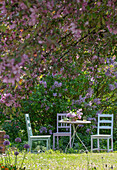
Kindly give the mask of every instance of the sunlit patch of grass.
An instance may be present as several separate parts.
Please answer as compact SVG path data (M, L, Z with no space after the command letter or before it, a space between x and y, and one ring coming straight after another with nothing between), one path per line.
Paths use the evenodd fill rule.
M51 150L50 152L42 153L38 154L28 153L24 162L23 167L26 167L26 169L31 170L70 170L84 170L89 169L91 170L96 169L101 170L112 169L116 170L117 168L117 153L92 153L72 154L68 154L57 152ZM23 153L20 153L18 157L18 163L20 166L22 159L22 157ZM12 160L14 160L14 156L13 155Z

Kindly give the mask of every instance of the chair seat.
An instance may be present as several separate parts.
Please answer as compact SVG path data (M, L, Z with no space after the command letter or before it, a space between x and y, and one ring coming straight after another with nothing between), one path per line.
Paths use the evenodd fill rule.
M69 132L57 132L52 134L55 136L71 136L71 133Z
M91 137L102 138L108 138L113 137L111 135L99 134L100 135L96 134L98 135L91 135Z
M43 135L45 136L39 135L41 136L30 136L31 139L35 139L37 138L40 139L38 138L42 139L46 139L51 137L51 135Z

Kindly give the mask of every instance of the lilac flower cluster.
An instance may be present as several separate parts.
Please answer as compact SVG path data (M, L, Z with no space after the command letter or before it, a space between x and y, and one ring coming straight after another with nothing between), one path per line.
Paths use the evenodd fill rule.
M90 117L86 119L89 121L90 121L94 120L96 123L96 118L92 118Z
M81 113L82 109L80 109L75 112L70 111L66 116L66 117L71 118L74 120L81 119L81 115L83 115L82 111Z
M54 84L55 87L61 87L62 85L61 81L59 84L58 81L55 81Z
M43 134L41 133L48 134L46 133L52 134L52 130L53 126L49 125L47 126L49 127L46 127L42 126L39 130L40 133Z
M46 127L42 127L39 129L40 133L47 133L47 128Z
M100 99L98 98L96 98L92 101L98 105L101 104Z
M45 80L44 82L43 80L39 82L40 84L44 85L44 88L47 88L47 84Z

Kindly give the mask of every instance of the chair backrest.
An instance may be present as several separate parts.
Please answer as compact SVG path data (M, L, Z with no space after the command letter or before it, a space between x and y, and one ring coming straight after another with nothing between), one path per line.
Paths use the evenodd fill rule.
M110 129L111 131L111 137L113 134L113 114L98 114L98 125L97 134L99 135L100 134L100 130L103 129Z
M67 113L57 113L57 132L60 132L60 129L65 129L66 132L70 132L71 134L71 124L59 123L59 121L65 117L66 117Z
M30 120L29 114L25 114L26 126L27 126L28 138L30 138L30 136L33 136L32 131Z

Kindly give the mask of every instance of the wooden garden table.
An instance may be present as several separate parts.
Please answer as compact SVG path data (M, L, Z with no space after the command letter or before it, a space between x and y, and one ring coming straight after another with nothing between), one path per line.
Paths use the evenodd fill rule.
M63 119L59 121L59 123L63 123L67 124L65 123L70 124L73 126L73 134L71 138L71 141L73 138L72 146L73 148L73 145L75 137L76 136L80 141L87 151L89 150L87 148L80 138L77 133L77 129L79 124L87 124L91 123L91 121L83 120L69 121L71 120L63 120ZM70 143L70 140L65 150L66 153L68 147ZM76 126L75 127L75 125L76 125Z

